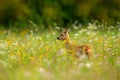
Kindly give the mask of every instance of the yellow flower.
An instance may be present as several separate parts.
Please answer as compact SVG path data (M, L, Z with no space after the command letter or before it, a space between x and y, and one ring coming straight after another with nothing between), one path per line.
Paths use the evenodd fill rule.
M68 40L64 40L63 43L66 43L67 41Z
M100 37L98 40L99 43L102 43L103 41L102 37L101 39Z
M46 46L47 51L49 48L49 46Z
M43 57L43 55L40 55L39 57L40 61Z
M112 47L112 44L107 45L110 47Z
M20 33L21 37L22 36L26 35L29 31L30 30L22 30Z
M11 40L7 40L8 45L12 45L13 42Z
M35 60L34 57L30 57L30 58L33 62Z

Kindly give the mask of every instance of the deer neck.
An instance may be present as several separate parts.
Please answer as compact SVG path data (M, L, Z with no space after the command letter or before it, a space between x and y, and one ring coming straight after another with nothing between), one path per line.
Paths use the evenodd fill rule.
M67 49L70 49L71 47L71 42L69 38L65 40L65 45Z
M70 42L69 36L68 38L67 38L63 41L67 44L71 43Z

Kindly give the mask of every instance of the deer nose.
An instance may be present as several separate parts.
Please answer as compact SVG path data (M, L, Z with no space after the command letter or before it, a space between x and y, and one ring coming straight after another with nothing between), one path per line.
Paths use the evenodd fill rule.
M56 38L59 39L59 37Z

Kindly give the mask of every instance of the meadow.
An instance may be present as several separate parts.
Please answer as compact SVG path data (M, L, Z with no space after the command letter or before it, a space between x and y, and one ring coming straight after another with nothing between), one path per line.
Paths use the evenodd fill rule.
M119 25L115 26L110 26L110 27L106 29L107 25L103 24L89 23L87 27L86 28L82 26L78 25L72 25L72 28L69 28L69 33L72 41L81 45L84 44L91 46L93 55L91 60L87 59L75 59L67 53L64 46L64 42L60 41L59 42L56 38L59 34L61 32L61 28L57 27L57 25L47 30L41 27L42 30L41 30L33 25L28 25L34 27L20 30L14 29L5 29L1 28L0 31L0 80L120 80L120 30Z

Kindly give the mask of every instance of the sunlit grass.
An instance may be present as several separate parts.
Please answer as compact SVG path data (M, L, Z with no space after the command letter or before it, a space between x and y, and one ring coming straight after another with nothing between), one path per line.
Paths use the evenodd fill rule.
M120 34L119 29L114 31L112 27L109 29L103 32L99 30L99 25L90 24L89 23L88 28L80 28L82 27L76 28L78 27L73 26L73 29L69 29L70 37L71 35L71 40L79 44L86 44L91 46L93 52L93 56L92 60L84 59L75 59L71 56L67 54L64 46L64 42L58 41L56 39L60 31L58 27L56 27L49 31L41 32L38 31L37 33L29 29L20 31L4 30L5 29L0 30L0 76L0 80L39 80L37 79L44 80L119 80L120 78L120 73L119 75L120 69Z

